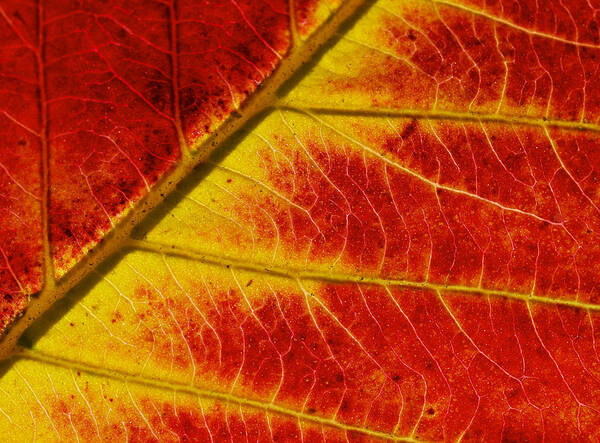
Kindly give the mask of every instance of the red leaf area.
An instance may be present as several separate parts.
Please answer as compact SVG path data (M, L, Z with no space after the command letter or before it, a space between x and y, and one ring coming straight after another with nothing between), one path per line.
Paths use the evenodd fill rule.
M598 210L594 201L597 187L593 166L599 163L597 137L574 132L520 128L491 124L463 124L410 120L378 125L353 121L343 131L376 151L356 150L331 137L300 136L301 149L286 151L286 142L277 144L281 156L277 160L269 148L261 155L272 172L265 182L293 204L282 203L280 198L253 199L265 214L261 241L294 251L309 262L338 263L347 272L393 279L387 289L362 285L324 285L315 296L315 330L348 372L344 383L328 380L318 398L321 402L334 388L353 386L356 392L335 398L342 404L356 402L356 417L348 411L343 422L368 423L371 428L434 440L474 439L488 441L522 439L593 439L599 422L600 362L596 347L598 324L597 308L589 311L526 302L529 295L598 304ZM519 301L484 294L485 290L507 291ZM395 289L395 284L417 287L422 284L429 289ZM447 290L452 285L467 286L464 290ZM309 128L308 133L319 134L319 128ZM320 403L316 410L331 412ZM267 332L273 323L265 319Z
M600 146L597 136L581 132L490 123L461 123L415 119L358 119L321 116L318 121L285 113L298 140L285 134L275 135L276 152L270 146L259 151L259 164L264 165L264 174L254 178L265 185L264 189L235 175L221 185L241 197L238 204L219 202L227 215L232 214L235 222L223 223L218 234L193 226L198 234L220 242L224 251L241 244L280 253L295 266L309 268L317 263L366 277L400 278L418 282L492 289L597 304L600 279L600 212L596 203ZM324 132L331 138L320 138Z
M351 76L325 76L321 85L325 103L338 105L357 95L366 100L364 107L402 108L508 115L589 122L598 122L600 109L600 76L598 72L599 46L600 42L598 5L585 1L574 0L567 2L544 2L543 6L536 1L504 2L486 2L482 5L452 7L453 2L443 2L397 5L395 11L377 10L369 24L361 27L372 50L366 51L360 45L351 58L343 57L335 61L350 68Z
M594 201L597 186L592 165L599 164L597 136L580 132L490 123L443 122L417 119L390 119L319 116L319 121L286 112L281 115L293 133L278 132L272 143L257 152L264 175L245 180L243 170L216 183L229 197L208 208L232 220L220 223L218 234L202 224L194 225L194 234L216 240L225 254L252 254L235 245L252 245L301 273L325 268L321 278L348 281L333 284L300 279L298 289L286 291L251 289L261 283L238 277L226 291L205 290L200 280L193 299L223 301L197 315L176 299L164 300L144 314L159 321L174 312L177 319L187 311L186 321L171 325L173 337L181 331L186 339L177 342L176 365L189 369L194 361L202 377L216 377L227 392L233 385L240 396L261 395L261 400L296 407L355 426L428 440L504 441L545 439L552 441L598 438L600 377L598 294L599 213ZM163 366L172 365L172 342L148 335L146 344L160 342ZM140 293L158 299L150 288ZM372 277L376 284L360 283ZM565 306L570 300L580 307Z
M598 316L571 310L447 292L442 296L427 290L331 284L285 293L269 291L257 294L245 288L209 294L223 302L196 313L171 299L153 304L143 315L147 326L159 322L176 340L162 340L159 333L145 337L146 343L131 342L142 350L158 344L152 359L159 359L167 369L174 366L195 372L198 379L214 379L224 391L301 411L365 429L434 441L454 441L462 435L467 441L562 440L592 439L598 436L598 355L592 343L598 338ZM188 314L187 320L171 321L170 315ZM244 301L244 292L252 293L251 301ZM208 297L203 291L193 295Z
M36 54L21 42L35 38L35 27L29 28L27 24L19 23L12 26L0 25L0 77L2 85L0 91L0 329L4 329L8 322L21 312L27 304L27 295L41 288L41 252L42 248L41 199L41 158L39 96L37 84ZM3 2L0 8L3 17L7 13Z
M191 148L235 109L271 73L289 46L287 2L282 0L248 1L194 1L158 2L116 0L111 2L41 1L36 5L20 1L4 1L0 7L0 77L3 83L0 93L0 173L2 222L0 228L0 257L1 327L10 322L26 303L26 295L38 291L42 286L40 264L42 257L42 194L47 194L49 242L56 275L63 276L114 224L119 216L146 192L181 157L181 143ZM43 184L42 159L48 157L48 183Z

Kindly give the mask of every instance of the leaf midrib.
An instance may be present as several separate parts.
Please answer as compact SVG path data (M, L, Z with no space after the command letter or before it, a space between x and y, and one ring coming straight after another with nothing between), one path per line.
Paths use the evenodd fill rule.
M409 442L424 441L405 437L401 437L369 428L351 425L337 420L307 413L289 408L273 402L268 403L260 400L241 397L233 394L199 388L192 385L178 383L157 378L144 376L113 368L109 369L94 365L63 358L25 347L17 347L13 356L13 360L24 359L70 370L80 371L91 375L124 383L129 383L152 388L186 393L201 398L214 400L288 417L292 417L302 421L309 422L332 428L336 428L344 431L361 433L367 436L392 441Z
M153 253L182 258L193 261L225 268L251 272L264 275L287 278L296 281L311 281L327 283L350 283L370 285L384 287L400 287L427 290L444 294L453 293L465 293L475 296L490 296L516 300L528 304L529 303L562 306L594 312L600 312L600 305L571 299L563 299L498 289L412 280L371 276L363 276L340 272L328 272L290 266L283 267L260 261L241 260L225 255L216 255L209 252L191 248L185 249L169 244L154 241L130 239L126 246L133 250L146 251Z

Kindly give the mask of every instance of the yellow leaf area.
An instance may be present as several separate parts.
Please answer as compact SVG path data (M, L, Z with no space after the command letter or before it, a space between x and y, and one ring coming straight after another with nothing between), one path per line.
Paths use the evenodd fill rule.
M249 122L238 136L227 141L134 231L125 248L69 293L25 333L0 382L0 431L12 440L73 441L592 441L600 437L600 357L598 353L600 265L598 88L594 88L600 55L584 4L551 5L541 11L525 1L521 8L423 1L397 2L380 0L365 11L363 17L313 64L304 79L281 94L280 102ZM536 15L534 25L523 17Z

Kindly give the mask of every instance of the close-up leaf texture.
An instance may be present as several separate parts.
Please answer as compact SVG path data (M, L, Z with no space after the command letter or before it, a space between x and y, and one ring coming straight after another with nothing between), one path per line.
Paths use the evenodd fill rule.
M600 442L600 145L600 1L591 0L0 0L0 434L2 441L320 442L377 441Z

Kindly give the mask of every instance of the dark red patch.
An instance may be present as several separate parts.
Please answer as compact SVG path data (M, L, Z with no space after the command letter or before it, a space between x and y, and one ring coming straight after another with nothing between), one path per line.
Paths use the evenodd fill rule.
M57 277L67 271L110 230L121 214L148 191L179 159L181 134L191 148L212 131L267 78L287 51L289 40L287 1L282 0L219 2L182 1L151 6L141 0L112 0L108 2L42 2L39 7L21 2L3 2L0 21L2 97L2 149L7 150L5 165L24 188L36 198L40 198L41 140L47 140L49 150L50 186L49 225ZM0 292L33 292L40 289L40 203L26 195L13 202L20 190L5 177L8 201L0 204L12 212L3 223L0 238L7 239L1 247L9 258L3 260ZM16 280L29 289L20 291Z
M281 57L287 53L289 38L287 2L282 0L224 2L217 0L200 2L188 1L178 3L178 40L180 68L179 85L180 89L182 121L187 142L193 146L202 136L211 131L252 93L263 80L273 71Z
M42 287L41 264L42 259L41 218L41 122L39 108L39 83L36 60L38 54L35 33L37 26L36 6L26 5L19 6L3 3L0 7L0 80L0 175L0 331L13 321L24 309L28 301L28 295L37 291Z

